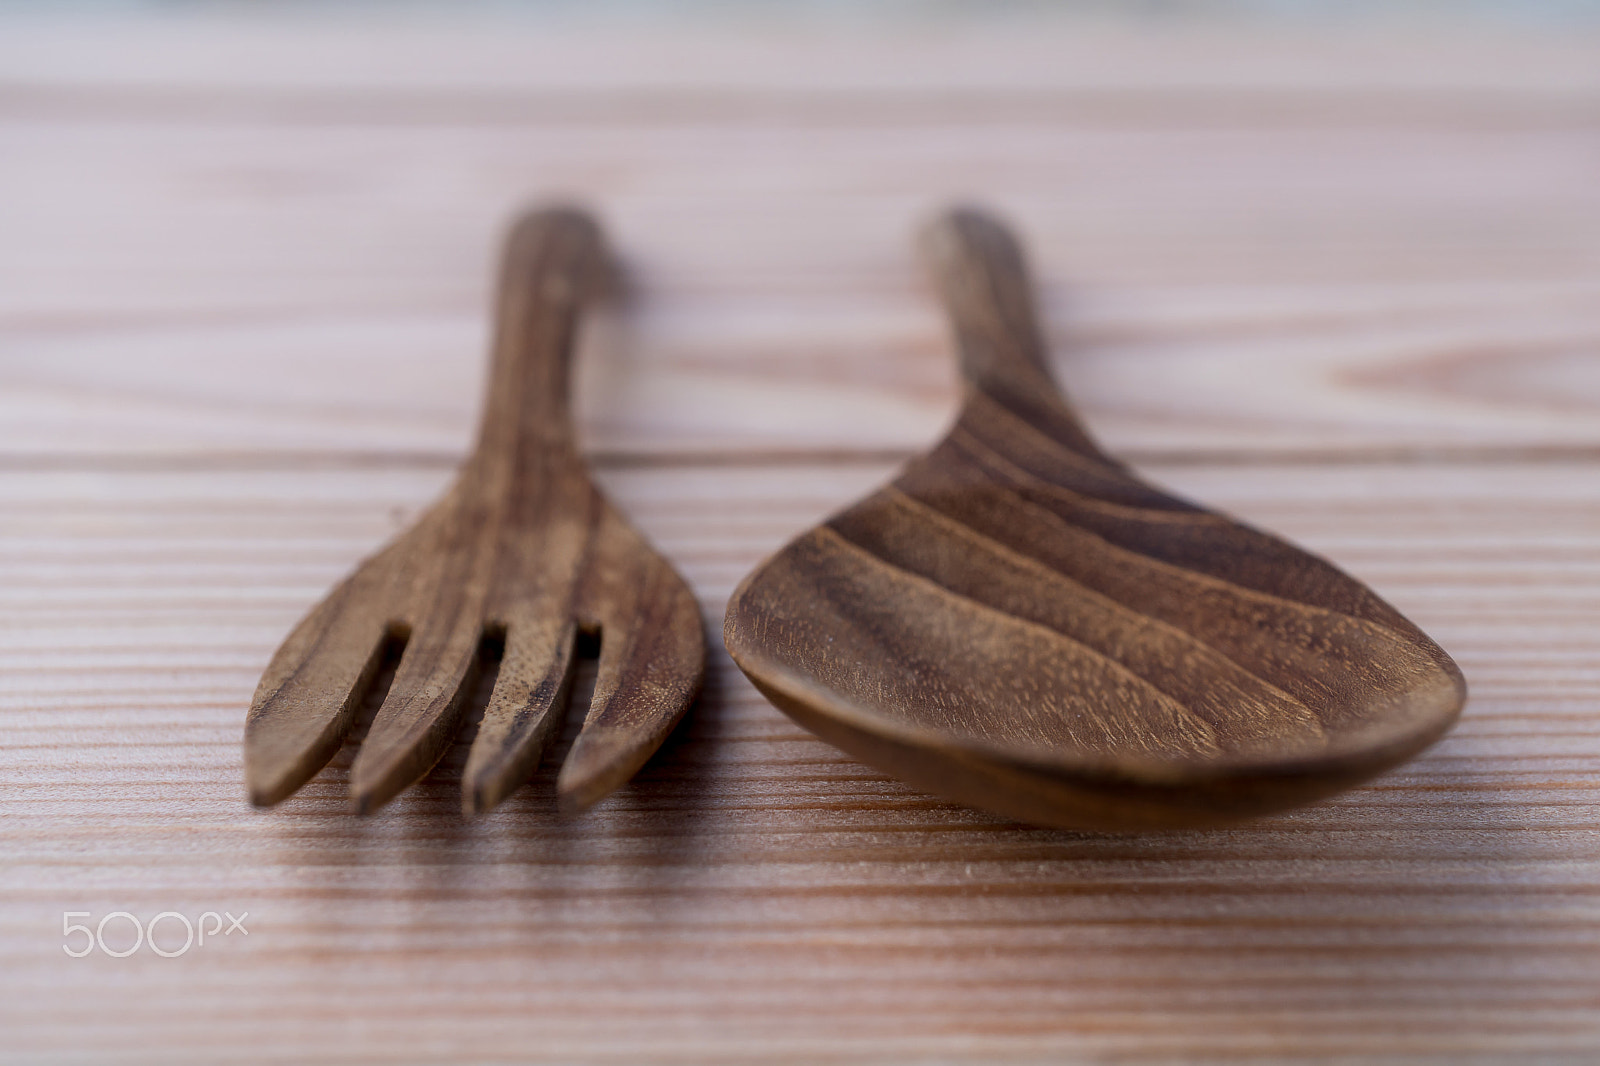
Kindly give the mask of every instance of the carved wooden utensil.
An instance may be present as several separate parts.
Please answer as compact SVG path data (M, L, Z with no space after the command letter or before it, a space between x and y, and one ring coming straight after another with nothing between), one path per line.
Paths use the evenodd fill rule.
M351 770L351 793L357 811L372 811L426 773L447 750L477 677L484 642L503 643L503 658L463 778L463 806L469 813L491 808L532 773L567 703L579 637L600 638L599 667L591 708L557 778L562 807L585 808L631 776L678 722L702 684L705 645L697 603L680 577L598 492L578 452L568 405L570 355L580 303L598 288L606 268L600 233L588 216L554 208L525 216L512 230L505 249L486 407L476 447L450 491L412 527L335 588L292 632L266 669L249 714L245 737L246 777L251 801L266 806L286 798L326 764L343 740L390 644L405 642L396 672Z
M1147 485L1094 445L1052 382L1019 247L1000 222L963 209L929 227L923 247L958 337L966 399L954 428L930 453L911 462L891 484L791 543L741 583L728 606L724 639L737 664L778 708L833 744L925 790L1031 822L1070 828L1136 830L1219 824L1283 808L1345 788L1414 754L1445 732L1463 706L1466 685L1455 663L1420 630L1358 581L1286 542Z

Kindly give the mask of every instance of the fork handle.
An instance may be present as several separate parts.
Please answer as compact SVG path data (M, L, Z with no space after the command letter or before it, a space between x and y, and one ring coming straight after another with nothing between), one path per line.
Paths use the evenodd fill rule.
M494 345L483 417L476 449L479 459L512 455L526 448L576 448L570 405L570 367L579 309L599 289L605 267L605 246L597 223L583 211L567 207L552 207L529 212L514 224L504 246L499 279Z

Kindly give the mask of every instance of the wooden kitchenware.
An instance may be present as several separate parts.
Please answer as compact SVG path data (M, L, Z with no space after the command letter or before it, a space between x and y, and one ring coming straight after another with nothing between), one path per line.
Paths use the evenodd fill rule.
M580 304L596 291L605 267L599 229L586 215L553 208L528 215L514 227L506 244L489 387L477 445L450 491L415 524L332 591L293 631L265 670L248 717L245 736L246 779L253 803L277 804L319 771L341 745L389 647L404 644L396 672L351 770L354 808L370 812L427 772L448 749L490 645L504 646L493 688L472 746L463 781L464 809L488 810L531 774L566 707L580 637L599 642L599 668L591 708L557 779L561 805L581 810L631 776L677 723L701 686L705 646L697 604L685 583L594 487L577 447L568 406L570 356Z
M931 452L911 462L889 485L796 539L742 582L727 610L724 639L737 664L778 708L833 744L925 790L1033 823L1099 830L1144 830L1226 823L1323 797L1410 757L1444 733L1462 709L1466 684L1452 659L1421 631L1359 581L1284 541L1146 484L1094 444L1052 382L1019 246L1001 223L978 211L958 209L925 234L924 252L955 327L966 397L954 427Z

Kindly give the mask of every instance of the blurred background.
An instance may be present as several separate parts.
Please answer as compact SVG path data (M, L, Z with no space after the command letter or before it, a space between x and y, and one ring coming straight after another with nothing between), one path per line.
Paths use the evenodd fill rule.
M401 449L459 453L477 403L489 272L499 230L518 205L556 196L602 211L633 285L629 302L584 364L588 437L596 450L911 447L937 431L953 400L953 380L910 248L916 222L956 198L990 203L1023 227L1039 265L1047 313L1073 355L1068 383L1113 445L1134 449L1390 447L1594 440L1600 386L1571 365L1593 354L1600 244L1600 186L1593 125L1600 82L1600 3L1535 3L398 3L13 3L0 7L5 167L0 168L0 300L5 448L25 452ZM1144 392L1159 374L1181 409Z

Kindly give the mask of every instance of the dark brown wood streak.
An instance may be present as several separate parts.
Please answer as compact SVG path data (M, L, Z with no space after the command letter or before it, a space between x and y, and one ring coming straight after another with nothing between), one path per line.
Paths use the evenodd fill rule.
M372 811L427 772L448 749L477 676L481 643L490 635L505 645L493 689L473 743L463 781L463 804L468 813L490 809L532 773L567 706L580 632L600 638L600 667L587 719L559 774L561 805L582 810L632 776L678 722L699 690L704 670L704 637L697 603L685 583L595 488L578 450L569 409L570 362L579 308L600 286L605 268L603 244L595 222L578 211L555 208L527 214L507 239L499 296L498 325L483 420L476 449L445 498L326 597L289 636L265 671L248 717L245 738L246 777L251 799L260 806L280 802L318 772L338 749L375 674L385 639L405 640L397 671L350 773L355 809Z
M744 580L729 604L724 637L734 660L768 698L797 721L849 752L931 792L1025 820L1064 827L1119 831L1220 824L1281 809L1348 787L1418 752L1448 729L1464 705L1466 685L1452 658L1389 604L1331 564L1264 532L1145 484L1092 442L1051 379L1019 245L1002 224L983 212L962 208L929 227L923 248L955 328L967 396L955 426L931 452L912 461L890 485L798 538Z

